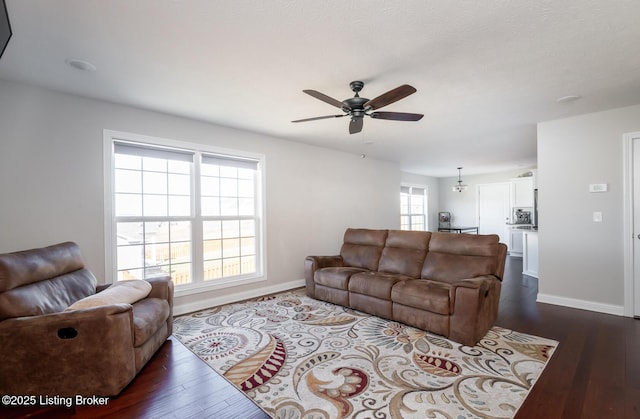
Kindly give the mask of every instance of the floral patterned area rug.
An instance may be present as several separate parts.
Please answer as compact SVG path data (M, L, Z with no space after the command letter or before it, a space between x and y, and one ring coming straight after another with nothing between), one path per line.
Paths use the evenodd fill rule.
M272 417L286 419L388 418L510 418L514 416L558 345L555 341L495 327L474 347L468 347L409 326L306 297L303 289L206 310L175 318L174 335L188 348L255 401Z

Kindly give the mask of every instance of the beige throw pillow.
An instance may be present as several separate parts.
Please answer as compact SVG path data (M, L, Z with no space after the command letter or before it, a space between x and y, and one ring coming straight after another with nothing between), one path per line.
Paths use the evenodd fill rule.
M107 288L100 292L89 296L77 301L65 309L65 311L82 309L113 304L117 304L121 303L132 304L148 296L151 291L152 287L150 283L144 280L127 280L116 282Z

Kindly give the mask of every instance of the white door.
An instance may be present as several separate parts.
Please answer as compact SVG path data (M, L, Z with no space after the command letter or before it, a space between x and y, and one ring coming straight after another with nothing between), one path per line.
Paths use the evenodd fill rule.
M634 138L632 146L633 150L633 226L634 232L633 249L634 303L634 316L640 316L640 138Z
M478 200L478 225L480 234L499 234L501 243L509 244L509 232L507 228L507 223L509 222L510 196L510 183L494 183L492 184L482 184L477 186Z

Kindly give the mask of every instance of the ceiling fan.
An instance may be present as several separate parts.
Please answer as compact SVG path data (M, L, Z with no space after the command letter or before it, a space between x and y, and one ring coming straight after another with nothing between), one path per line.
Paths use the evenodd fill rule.
M377 119L381 119L403 121L418 121L425 115L412 113L390 112L371 112L402 99L418 91L412 86L405 84L389 91L373 99L362 98L358 95L364 86L364 82L360 81L352 81L350 84L351 91L355 92L355 96L343 101L339 101L315 90L303 90L303 92L313 97L331 105L341 109L344 113L342 114L323 116L291 121L294 123L348 116L351 117L349 128L350 135L362 131L364 115Z

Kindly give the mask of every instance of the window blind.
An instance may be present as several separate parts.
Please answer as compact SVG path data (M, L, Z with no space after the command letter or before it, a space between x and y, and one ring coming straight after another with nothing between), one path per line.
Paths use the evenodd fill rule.
M256 160L239 158L230 156L220 155L202 154L202 164L208 164L222 166L241 168L245 169L256 170L258 169L258 161Z
M159 158L163 159L189 162L193 163L194 159L194 152L185 150L170 148L165 148L138 143L118 142L114 142L114 153L146 157Z
M409 187L401 186L400 191L402 192L401 193L414 195L423 196L425 195L425 188L415 187Z

